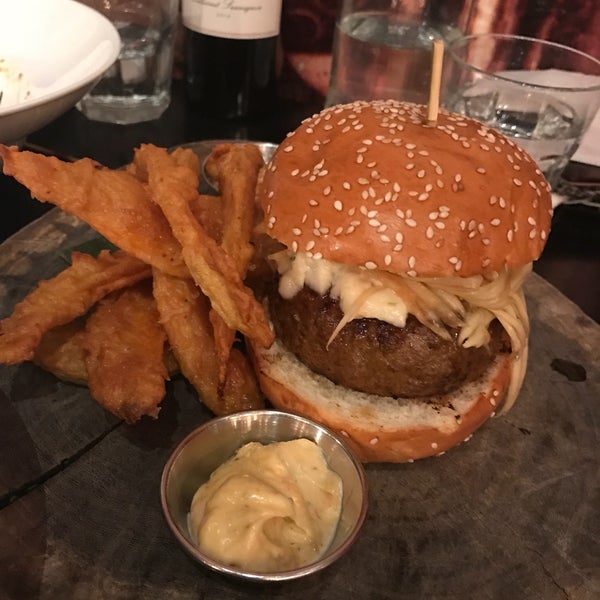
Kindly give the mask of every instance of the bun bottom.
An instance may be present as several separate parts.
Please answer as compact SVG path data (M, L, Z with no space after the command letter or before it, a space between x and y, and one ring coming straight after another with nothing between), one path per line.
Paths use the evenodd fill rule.
M500 354L481 378L445 396L425 401L421 399L398 399L362 393L339 386L310 370L277 340L269 350L252 344L250 351L262 391L276 408L310 418L324 425L342 437L362 462L410 462L417 459L440 454L470 438L473 432L492 416L505 397L511 377L511 354Z

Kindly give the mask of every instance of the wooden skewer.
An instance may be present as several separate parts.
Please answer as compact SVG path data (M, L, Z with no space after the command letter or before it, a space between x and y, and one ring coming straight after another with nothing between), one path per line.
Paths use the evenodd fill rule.
M442 39L435 39L433 43L432 71L431 75L427 119L427 125L431 126L436 124L439 110L440 94L442 67L443 61L444 45Z

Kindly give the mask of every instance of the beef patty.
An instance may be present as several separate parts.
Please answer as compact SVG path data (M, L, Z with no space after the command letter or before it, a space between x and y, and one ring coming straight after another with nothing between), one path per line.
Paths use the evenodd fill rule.
M270 316L277 336L287 348L312 370L343 386L368 393L396 397L433 397L451 392L467 382L476 380L484 373L498 352L510 352L510 341L497 319L490 324L491 340L487 346L478 348L464 348L457 343L458 330L450 330L452 340L443 340L410 314L403 329L376 319L364 318L349 321L327 348L326 343L343 315L338 301L327 295L321 296L306 286L290 300L280 297L276 284L268 290Z

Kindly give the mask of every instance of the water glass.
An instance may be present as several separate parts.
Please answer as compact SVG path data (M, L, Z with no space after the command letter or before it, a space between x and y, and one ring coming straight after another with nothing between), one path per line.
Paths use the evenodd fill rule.
M388 0L342 0L337 20L332 53L332 69L325 106L357 100L369 100L381 98L411 101L424 104L428 101L431 73L431 51L433 39L439 38L448 41L461 37L469 23L473 4L471 0L431 0L427 2Z
M547 41L519 36L499 34L481 34L462 38L449 44L445 56L442 90L442 104L451 110L465 114L494 128L511 138L534 158L552 186L556 185L563 170L577 149L582 137L600 106L600 61L586 54L569 47Z
M115 123L128 124L158 119L170 104L171 94L171 81L176 27L179 15L179 0L81 0L80 1L104 14L115 26L120 34L122 46L118 60L108 69L95 87L77 104L77 108L90 119Z

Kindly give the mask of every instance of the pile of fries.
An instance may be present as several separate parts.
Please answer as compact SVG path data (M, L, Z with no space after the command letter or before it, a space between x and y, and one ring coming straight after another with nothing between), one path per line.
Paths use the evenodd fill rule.
M157 417L168 377L179 371L193 386L204 403L216 416L264 406L264 402L248 359L237 343L239 333L268 348L274 338L263 308L244 281L254 253L252 238L257 212L254 189L264 161L257 147L250 144L220 144L214 148L205 167L219 187L220 196L201 195L198 191L201 166L193 150L182 148L171 151L148 144L136 149L133 162L122 170L111 170L87 158L72 163L0 145L4 173L20 181L39 201L52 203L83 220L119 249L112 253L103 249L97 257L73 252L70 266L53 278L43 281L15 307L11 315L0 322L0 363L13 364L30 360L64 379L88 385L92 396L105 408L130 424L145 416Z

